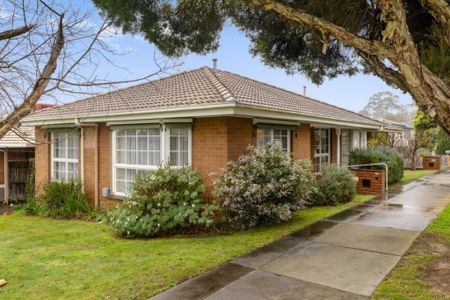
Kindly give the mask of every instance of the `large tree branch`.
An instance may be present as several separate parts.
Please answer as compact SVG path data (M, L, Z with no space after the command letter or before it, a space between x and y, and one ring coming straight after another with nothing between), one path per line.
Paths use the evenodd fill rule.
M0 40L4 40L13 38L21 35L30 31L34 26L35 25L25 25L25 26L13 29L0 32Z
M12 111L0 124L0 138L2 137L17 124L20 120L22 118L29 114L40 98L44 93L47 86L50 81L51 76L55 71L57 67L57 61L64 46L65 40L63 30L63 22L64 14L61 14L59 20L58 29L56 33L56 38L49 58L40 76L36 82L30 95L26 97L23 103Z
M373 40L367 40L349 32L345 29L341 27L316 16L314 16L302 9L294 8L274 0L246 0L246 2L253 6L260 7L265 10L276 12L289 20L297 22L316 30L320 30L325 36L331 35L346 45L357 49L370 55L376 55L379 59L391 58L392 54L381 42Z
M409 91L407 85L401 73L393 69L388 67L381 61L375 56L367 54L361 51L357 51L359 56L363 58L366 63L370 66L371 70L378 76L385 81L392 84L403 91L405 92Z
M443 30L444 32L444 38L448 45L450 45L450 3L445 0L420 0L422 6L426 8L435 19Z

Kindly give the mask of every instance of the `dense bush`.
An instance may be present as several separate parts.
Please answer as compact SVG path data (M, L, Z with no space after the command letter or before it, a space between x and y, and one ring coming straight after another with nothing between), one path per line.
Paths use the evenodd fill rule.
M388 165L388 180L390 184L397 182L403 177L403 158L398 151L390 147L386 146L379 146L372 148L367 148L355 149L350 152L349 163L350 165L359 164L379 163L383 162ZM374 166L370 169L377 169L384 170L384 166Z
M275 144L270 144L262 149L250 148L247 154L240 157L237 162L231 161L215 181L215 194L223 209L229 225L236 229L247 229L255 226L280 223L289 219L293 212L304 206L311 193L312 187L312 178L310 162L304 161L294 161Z
M31 214L36 214L44 216L61 217L69 218L78 217L91 217L94 215L94 211L88 202L81 183L75 180L70 180L66 182L60 182L58 181L50 182L43 186L42 191L36 199L33 197L29 197L24 208L26 213Z
M217 208L215 204L206 203L202 197L205 187L199 174L192 169L187 167L178 169L173 169L168 166L164 166L153 172L149 172L141 178L137 178L130 195L125 198L123 204L107 214L111 223L115 230L121 235L128 238L139 237L147 237L170 232L175 232L182 229L206 227L210 226L213 222L214 213Z
M356 192L356 183L351 172L348 168L339 166L332 164L322 168L321 173L314 183L315 190L308 205L314 206L319 205L336 205L350 201Z

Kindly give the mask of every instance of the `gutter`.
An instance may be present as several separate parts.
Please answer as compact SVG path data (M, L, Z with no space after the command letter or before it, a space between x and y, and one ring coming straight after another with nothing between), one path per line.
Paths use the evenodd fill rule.
M45 120L22 120L22 124L29 126L36 126L61 127L74 126L88 122L94 123L99 122L115 122L126 121L130 122L135 121L177 118L209 117L218 116L262 117L267 118L280 119L288 121L293 121L334 125L346 126L354 128L360 128L381 130L383 124L369 124L361 122L356 122L348 121L336 118L330 118L311 113L307 114L287 110L255 105L235 103L224 103L222 104L193 106L180 109L179 107L156 110L117 113L109 115L101 114L92 115L84 117L80 116Z

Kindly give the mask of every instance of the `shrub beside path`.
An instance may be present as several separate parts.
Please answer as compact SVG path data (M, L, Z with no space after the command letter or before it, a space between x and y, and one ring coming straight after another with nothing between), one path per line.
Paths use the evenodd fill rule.
M411 244L430 222L450 201L450 171L425 176L422 180L413 182L404 186L397 186L388 193L355 208L342 212L289 235L260 249L249 255L241 257L183 283L151 299L270 299L274 298L289 299L367 299L383 279L398 262Z

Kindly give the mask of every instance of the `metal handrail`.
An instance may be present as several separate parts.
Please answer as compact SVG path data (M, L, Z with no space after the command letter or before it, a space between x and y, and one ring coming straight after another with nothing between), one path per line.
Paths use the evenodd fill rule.
M348 168L357 167L372 166L381 165L385 167L386 174L385 179L386 192L387 190L388 192L388 165L385 163L372 163L368 164L364 164L350 165L347 166Z

